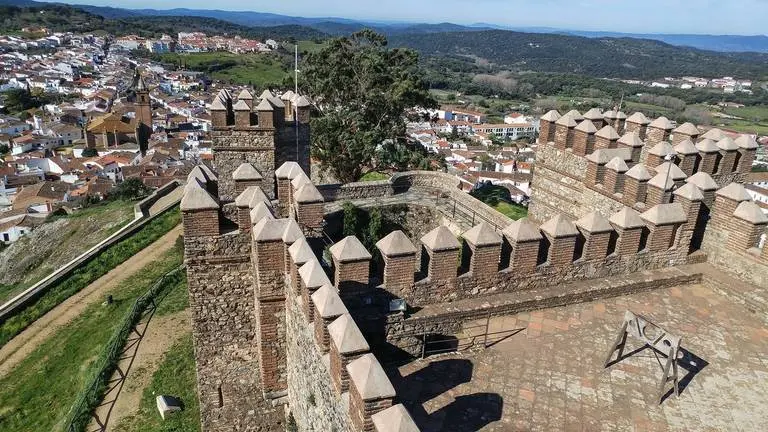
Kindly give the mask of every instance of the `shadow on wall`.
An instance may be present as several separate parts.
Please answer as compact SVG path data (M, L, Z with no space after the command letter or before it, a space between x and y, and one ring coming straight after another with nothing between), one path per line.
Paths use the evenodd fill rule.
M391 380L397 392L399 400L406 406L422 432L469 432L479 430L485 426L501 419L503 400L501 396L495 393L475 393L458 396L445 406L429 414L424 407L425 403L461 385L471 381L473 372L473 363L466 359L447 359L431 362L421 369L403 377L395 367L388 371Z

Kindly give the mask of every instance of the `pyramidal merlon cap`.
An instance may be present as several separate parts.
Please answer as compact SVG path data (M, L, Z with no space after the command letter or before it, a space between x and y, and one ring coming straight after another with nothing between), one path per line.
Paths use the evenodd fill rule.
M503 234L509 238L517 242L538 241L543 238L541 234L538 226L525 219L520 219L515 221L509 225L503 230Z
M487 246L498 245L502 243L502 236L495 231L491 226L484 222L480 223L482 224L477 225L465 232L462 236L468 243L477 246Z
M402 404L398 404L377 413L371 416L376 432L419 432L420 430L407 410Z
M577 220L575 224L586 231L593 234L613 231L613 228L607 219L595 211L590 213Z
M206 210L219 209L219 205L215 198L199 185L199 184L195 179L194 183L198 185L185 188L183 196L180 205L181 211Z
M330 247L330 252L335 260L341 262L347 262L364 260L368 260L372 258L372 256L356 236L348 236Z
M349 313L343 302L338 294L336 288L330 285L324 285L311 295L312 302L314 303L321 317L327 319L342 316Z
M329 335L340 354L348 354L368 351L370 347L359 328L349 314L343 314L327 326Z
M264 178L259 171L250 163L241 163L238 167L233 173L233 180L261 180Z
M299 266L303 265L311 260L316 258L306 238L305 237L301 237L289 247L289 253L294 263Z
M317 259L310 260L299 268L299 274L305 286L310 289L318 289L324 285L331 285L330 281L321 265Z
M347 370L353 384L364 401L374 400L394 397L396 392L384 370L374 355L369 353L362 356L347 365Z
M580 234L578 228L566 217L562 214L558 214L540 226L540 229L554 238L576 236Z
M413 243L410 240L402 231L398 230L392 232L377 242L376 245L383 255L390 257L397 256L401 256L415 254L417 250Z
M462 246L451 231L445 226L441 225L423 236L421 240L425 247L432 251L454 250L458 249Z

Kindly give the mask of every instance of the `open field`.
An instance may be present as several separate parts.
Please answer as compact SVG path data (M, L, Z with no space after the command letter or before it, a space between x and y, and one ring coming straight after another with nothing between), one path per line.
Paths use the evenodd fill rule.
M133 208L134 202L115 201L77 211L71 215L49 217L45 223L0 252L0 268L4 268L0 275L0 303L3 303L111 235L134 218Z
M278 84L291 74L278 55L266 53L256 54L237 54L226 52L204 52L200 53L175 54L171 53L162 55L163 62L181 65L188 69L208 73L212 78L232 83L253 85L259 87Z
M57 430L63 426L63 421L77 393L91 373L95 361L116 328L122 324L122 319L137 298L144 293L160 276L181 264L183 257L182 248L174 247L149 265L136 271L134 276L119 283L110 290L115 302L105 307L99 303L92 304L70 322L60 328L50 337L42 343L14 368L0 379L0 430L7 432L38 430Z

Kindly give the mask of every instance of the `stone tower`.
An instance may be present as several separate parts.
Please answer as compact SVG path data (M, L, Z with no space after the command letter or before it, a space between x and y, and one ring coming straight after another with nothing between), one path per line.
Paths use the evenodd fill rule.
M142 155L145 155L148 148L148 142L153 130L152 123L152 115L151 102L148 88L143 78L137 70L136 72L135 87L136 99L135 103L136 111L136 140L138 144Z
M213 165L221 180L219 186L220 199L225 203L233 201L237 195L232 175L234 170L243 163L250 163L263 176L264 182L261 186L268 197L275 198L276 194L274 178L275 169L288 161L296 161L305 172L310 172L310 137L309 118L310 104L303 96L291 95L290 105L294 110L288 109L284 101L266 90L257 99L247 90L240 91L236 101L228 91L222 89L211 104L212 121Z

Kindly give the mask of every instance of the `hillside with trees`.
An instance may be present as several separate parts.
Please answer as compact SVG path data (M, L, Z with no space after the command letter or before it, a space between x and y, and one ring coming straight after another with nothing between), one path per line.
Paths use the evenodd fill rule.
M679 76L686 75L712 77L727 76L761 79L768 77L768 54L752 53L719 53L669 45L658 41L622 38L590 38L574 36L517 32L501 30L392 35L389 44L415 49L424 55L440 57L464 57L482 64L491 64L513 71L554 72L602 77L632 79L658 79L665 76Z

